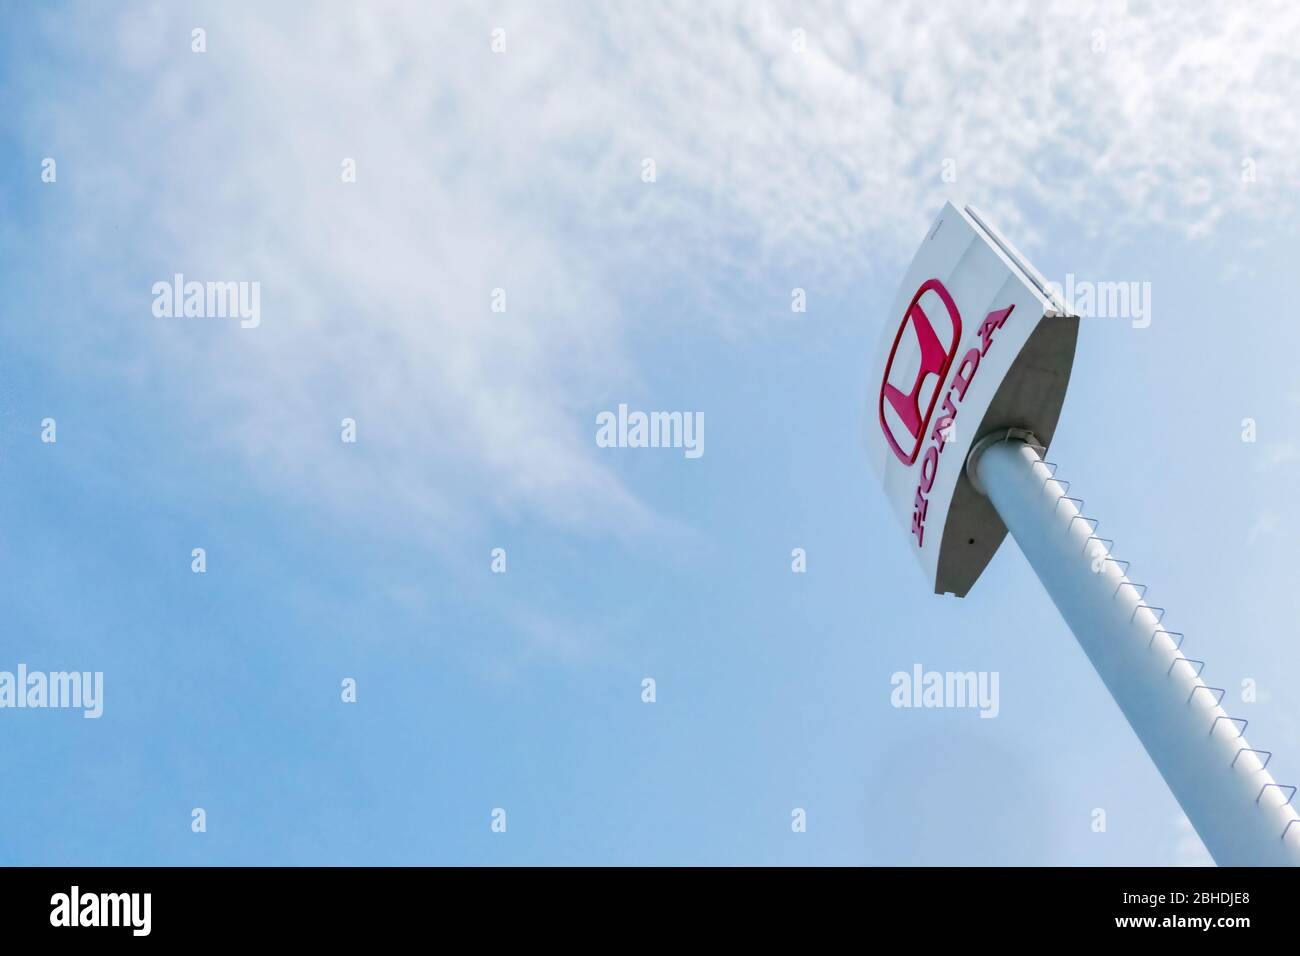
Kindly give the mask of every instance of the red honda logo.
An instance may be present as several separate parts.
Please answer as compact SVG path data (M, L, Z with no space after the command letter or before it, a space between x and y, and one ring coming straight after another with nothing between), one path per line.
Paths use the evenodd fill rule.
M900 461L909 466L915 463L944 381L951 366L961 337L961 318L952 298L939 279L929 279L921 285L905 312L892 346L883 376L879 405L881 426L887 440ZM909 326L913 331L920 353L919 368L907 394L890 382L890 377L904 332ZM928 292L933 292L946 308L952 326L951 339L946 348L920 300ZM901 428L892 427L885 414L886 400L896 415ZM927 398L923 415L921 410L923 398ZM935 376L933 383L927 383L928 376Z

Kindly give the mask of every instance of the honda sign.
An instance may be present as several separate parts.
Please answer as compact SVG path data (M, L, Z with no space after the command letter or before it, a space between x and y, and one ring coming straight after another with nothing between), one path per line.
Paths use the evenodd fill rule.
M869 380L880 384L871 398L867 431L867 449L891 505L906 533L907 544L937 593L966 594L1000 544L1007 530L987 499L971 486L963 465L973 443L985 434L1000 428L1029 429L1043 446L1050 442L1063 402L1077 339L1078 317L1067 316L1035 269L969 206L962 210L947 203L911 263L884 323L876 370Z

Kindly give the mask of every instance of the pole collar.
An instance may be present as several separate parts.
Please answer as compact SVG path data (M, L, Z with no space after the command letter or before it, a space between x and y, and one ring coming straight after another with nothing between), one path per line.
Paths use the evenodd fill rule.
M980 482L978 476L978 459L988 447L1006 441L1020 441L1034 449L1041 455L1047 450L1030 430L1019 428L1004 428L995 430L977 440L971 448L965 465L967 476L975 490L987 497L987 492Z

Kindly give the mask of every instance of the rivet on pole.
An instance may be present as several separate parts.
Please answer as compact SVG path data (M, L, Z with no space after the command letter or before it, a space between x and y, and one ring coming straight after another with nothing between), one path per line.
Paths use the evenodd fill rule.
M1266 768L1272 756L1272 752L1264 750L1259 750L1251 748L1241 748L1235 756L1229 768L1235 767L1235 764L1241 753L1248 752L1256 754L1263 754L1265 758L1260 768L1261 771Z
M1170 676L1175 665L1179 663L1198 664L1201 666L1196 669L1194 676L1199 677L1205 667L1205 662L1196 659L1192 659L1180 656L1174 659L1167 672L1167 676Z
M1213 735L1215 727L1220 720L1226 720L1235 724L1240 722L1241 726L1238 733L1238 737L1244 736L1244 732L1248 725L1248 721L1246 719L1220 715L1212 723L1209 734Z
M1089 543L1095 541L1102 542L1107 546L1107 550L1114 545L1114 540L1098 537L1094 535L1088 538L1085 542L1083 550L1086 551ZM1095 531L1095 526L1093 530Z
M1216 707L1220 703L1226 693L1225 689L1210 686L1202 684L1194 686L1189 696L1187 703L1190 703L1193 696L1199 690L1204 690L1212 693L1217 691L1219 695L1215 702Z
M1090 533L1096 530L1096 529L1100 522L1096 519L1088 518L1081 514L1074 515L1067 526L1071 528L1074 520L1081 520L1092 523L1089 529ZM1087 540L1093 540L1091 537Z
M1297 788L1292 785L1283 785L1275 783L1264 784L1255 802L1258 804L1264 792L1270 787L1274 787L1280 790L1288 790L1291 791L1284 804L1290 804L1295 794Z
M1135 620L1137 611L1144 608L1151 612L1156 618L1158 623L1162 620L1165 613L1165 609L1160 607L1151 606L1141 602L1135 609L1131 617L1131 622ZM1154 613L1158 611L1158 616Z
M1153 633L1148 645L1150 648L1153 644L1155 636L1162 633L1172 638L1176 636L1178 639L1175 643L1175 649L1180 649L1185 637L1183 633L1179 632L1170 632L1158 626Z

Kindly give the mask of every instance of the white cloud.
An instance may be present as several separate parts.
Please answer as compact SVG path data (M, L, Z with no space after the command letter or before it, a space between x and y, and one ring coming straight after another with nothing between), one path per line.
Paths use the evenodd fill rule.
M186 392L195 420L217 428L272 487L317 490L341 502L363 489L396 521L452 525L468 512L540 515L569 527L642 531L656 520L594 449L592 414L640 384L627 333L639 294L666 286L706 295L793 267L837 280L869 271L890 282L945 195L974 200L1029 248L1035 207L1050 207L1085 231L1122 235L1146 224L1197 237L1227 216L1294 214L1300 65L1292 54L1300 7L1209 3L1194 11L1128 4L679 4L321 7L305 12L290 5L85 7L80 27L59 35L87 72L51 81L33 97L27 135L38 129L77 162L60 187L75 190L81 233L66 239L109 275L115 316L139 342L172 389ZM264 292L262 328L223 336L149 324L147 283L176 271L209 278L260 279ZM359 419L365 454L340 467L335 425L344 414ZM192 26L208 29L208 54L189 53ZM357 158L359 183L339 183L342 158ZM492 288L507 288L508 314L487 310ZM640 159L656 158L659 182L640 182ZM507 52L490 52L492 28L506 28ZM943 159L957 161L957 183L940 182ZM806 30L808 51L791 50L792 29ZM1255 163L1256 182L1242 183L1242 161Z

